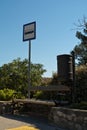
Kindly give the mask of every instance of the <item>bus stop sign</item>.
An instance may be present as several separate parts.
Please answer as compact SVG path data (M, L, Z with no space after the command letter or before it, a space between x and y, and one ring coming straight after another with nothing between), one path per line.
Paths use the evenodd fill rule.
M28 41L36 38L36 22L31 22L33 23L30 23L23 25L23 41Z

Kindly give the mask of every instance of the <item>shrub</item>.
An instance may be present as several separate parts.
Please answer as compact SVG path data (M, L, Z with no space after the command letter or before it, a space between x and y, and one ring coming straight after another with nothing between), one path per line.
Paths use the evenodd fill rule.
M43 99L44 97L43 91L37 91L34 95L33 97L37 99Z
M87 110L87 102L81 102L79 103L75 103L70 106L70 108L80 109Z
M16 99L14 98L19 99L24 99L26 97L20 92L15 92L14 94L13 92L13 97L11 98Z
M2 100L6 101L11 100L15 91L11 89L2 89L4 90L0 90L0 100Z
M46 100L53 100L55 98L56 92L52 91L39 91L35 92L35 94L33 96L33 98L37 99Z

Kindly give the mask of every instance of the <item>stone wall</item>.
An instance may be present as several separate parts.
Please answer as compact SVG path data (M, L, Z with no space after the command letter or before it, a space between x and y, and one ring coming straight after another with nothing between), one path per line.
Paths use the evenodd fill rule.
M18 114L16 113L25 114L31 114L41 116L49 118L48 117L48 116L51 110L51 108L55 106L55 103L53 102L44 101L34 100L16 100L13 102L6 101L8 102L4 101L0 101L0 114Z
M51 108L55 106L55 103L51 102L43 101L34 100L36 101L30 100L29 102L25 102L23 105L23 107L20 112L23 113L27 114L25 113L30 114L41 116L48 118L48 116L51 110Z
M63 129L70 130L87 130L87 110L70 109L69 108L59 107L55 107L54 108L55 104L51 102L37 101L38 100L33 101L29 100L31 101L21 101L15 102L16 104L15 103L16 110L19 110L17 111L23 113L27 114L31 114L31 113L35 115L39 115L43 116L47 118L58 125L58 127L65 128ZM11 114L11 113L15 114L15 108L13 111L13 106L12 102L0 102L0 114ZM19 106L22 105L21 107Z
M10 106L12 106L10 101L0 101L0 114L7 114L12 113L12 107Z
M71 109L60 107L53 107L51 110L50 114L49 115L49 119L53 122L57 124L58 126L67 130L87 130L87 110L81 110L75 109Z

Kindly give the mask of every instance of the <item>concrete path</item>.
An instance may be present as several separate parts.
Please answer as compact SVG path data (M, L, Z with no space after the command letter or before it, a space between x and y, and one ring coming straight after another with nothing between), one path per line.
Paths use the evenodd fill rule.
M37 128L39 130L64 130L57 127L59 126L56 126L53 124L49 122L47 122L49 121L40 117L27 116L13 115L1 115L0 118L0 130L7 130L11 129L12 130L17 130L12 128L15 128L25 126L29 128L31 125L32 128ZM32 129L34 130L36 129Z

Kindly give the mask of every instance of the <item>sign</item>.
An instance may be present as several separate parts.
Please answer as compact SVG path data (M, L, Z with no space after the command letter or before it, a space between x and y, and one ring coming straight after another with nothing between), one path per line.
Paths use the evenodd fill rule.
M26 41L31 40L36 38L36 22L31 22L33 23L30 23L23 25L23 41Z

